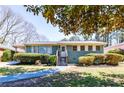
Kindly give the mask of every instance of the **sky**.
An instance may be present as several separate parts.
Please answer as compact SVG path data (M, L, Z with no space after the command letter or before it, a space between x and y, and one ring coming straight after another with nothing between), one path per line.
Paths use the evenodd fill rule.
M43 19L42 15L36 16L33 15L33 13L26 12L26 8L23 6L19 5L15 5L13 6L11 5L7 7L11 8L12 11L18 15L22 16L25 21L26 19L26 21L31 23L36 27L36 31L41 35L46 36L44 37L48 38L49 41L58 41L64 38L69 38L71 36L73 35L67 36L66 36L62 33L59 32L59 28L57 27L53 27L50 23L48 24L44 18Z

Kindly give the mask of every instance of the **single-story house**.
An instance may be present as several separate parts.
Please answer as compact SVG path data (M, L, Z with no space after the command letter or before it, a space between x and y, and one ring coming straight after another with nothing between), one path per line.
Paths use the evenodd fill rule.
M16 45L13 47L17 48L21 47L21 48L25 49L25 52L30 53L40 53L44 54L57 55L58 61L58 62L63 63L61 62L72 63L77 63L78 61L78 57L85 55L89 53L104 53L104 47L106 44L105 42L89 41L43 41L45 42L35 43L28 43L21 46L20 44L20 46ZM66 60L64 58L65 56ZM62 60L60 59L63 58Z

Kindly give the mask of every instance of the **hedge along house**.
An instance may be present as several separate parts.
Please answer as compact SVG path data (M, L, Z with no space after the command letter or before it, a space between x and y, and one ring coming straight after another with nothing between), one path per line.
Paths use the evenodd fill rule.
M57 64L60 65L66 65L68 63L72 64L72 63L74 64L78 62L78 57L85 55L89 53L104 53L104 45L106 44L105 42L89 41L57 41L59 42L48 41L48 42L32 43L28 43L23 45L25 50L25 52L30 53L38 53L45 54L56 55L57 57ZM18 46L15 47L18 48Z

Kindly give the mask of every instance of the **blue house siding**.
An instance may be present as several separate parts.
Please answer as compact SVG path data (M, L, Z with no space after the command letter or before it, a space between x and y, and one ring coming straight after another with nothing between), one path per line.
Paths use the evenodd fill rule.
M100 51L73 51L72 46L67 46L67 50L68 54L69 63L77 63L78 62L78 58L81 56L83 56L90 53L103 53L103 51L102 47Z
M44 53L52 54L52 46L26 46L26 52L29 53L37 53L46 54Z
M78 58L81 56L83 56L89 53L103 53L104 51L102 46L100 51L73 51L73 46L72 45L68 45L67 48L68 55L69 63L77 63L78 62ZM59 44L58 46L56 45L57 46L54 45L52 46L26 46L26 52L29 53L34 53L34 50L34 49L31 48L35 48L39 50L37 51L35 51L35 53L43 53L41 54L45 53L46 53L46 52L50 47L51 49L51 53L49 54L56 55L56 52L59 48Z
M59 48L59 46L52 46L52 54L55 55L56 55L56 52Z
M35 52L40 53L44 53L49 49L47 48L51 48L51 53L49 54L54 54L55 56L57 49L58 51L59 46L26 46L26 52L29 53L34 53L34 48L35 49L38 51L35 51ZM33 52L32 50L33 47Z
M26 51L27 53L31 53L32 51L32 47L30 46L26 46Z

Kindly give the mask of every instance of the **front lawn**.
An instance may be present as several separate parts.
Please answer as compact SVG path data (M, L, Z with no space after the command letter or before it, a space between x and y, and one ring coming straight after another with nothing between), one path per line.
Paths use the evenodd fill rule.
M59 73L53 75L45 76L47 77L42 77L34 78L26 80L17 81L6 83L5 83L1 85L0 86L19 87L51 87L111 87L109 86L114 87L124 86L124 64L120 64L119 66L104 66L106 65L92 66L82 67L76 66L72 66L68 68L67 68Z
M103 66L99 67L98 66L84 67L73 67L69 68L62 72L52 76L49 76L43 79L44 82L39 83L39 86L44 86L61 87L97 87L112 86L112 87L117 86L115 87L120 86L124 86L124 65L120 65L122 66L112 67L114 66L101 67Z
M14 66L1 67L0 70L0 75L8 75L20 73L28 72L32 72L42 70L53 68L52 66L43 66L29 65L16 65Z

